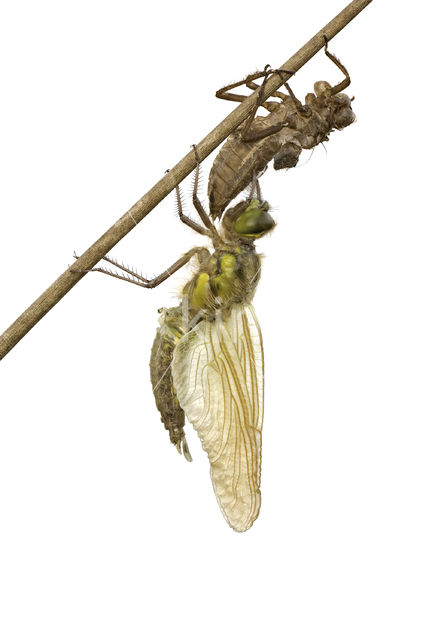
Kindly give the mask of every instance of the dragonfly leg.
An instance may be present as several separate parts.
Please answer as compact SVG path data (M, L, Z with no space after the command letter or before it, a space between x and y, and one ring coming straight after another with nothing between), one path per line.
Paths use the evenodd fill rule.
M264 172L258 172L254 170L253 171L252 176L252 180L249 194L248 199L251 200L255 197L260 201L262 201L260 186L258 177Z
M263 71L256 72L239 81L228 85L216 91L216 97L220 99L239 102L243 102L247 97L246 95L230 93L230 90L244 85L249 87L249 83L257 79L262 78L266 78L273 73L269 65L266 65ZM260 86L256 85L256 89Z
M192 145L195 155L197 164L195 170L193 192L192 198L193 204L201 219L206 228L209 230L209 234L214 242L220 242L220 237L216 228L206 212L198 196L199 173L200 167L200 163L196 145Z
M131 283L141 287L150 289L155 288L180 269L187 264L194 255L198 255L200 262L205 258L206 249L202 247L195 247L187 252L182 256L166 270L152 279L147 279L137 272L108 256L105 256L103 259L128 274L127 276L111 270L100 267L89 269L70 269L71 272L99 272ZM75 259L79 257L74 254Z
M257 172L253 171L252 178L252 180L248 199L251 200L253 199L256 187L256 173Z
M209 231L204 227L194 221L188 216L183 213L182 200L180 189L179 185L176 185L175 191L176 195L178 214L180 221L187 225L198 233L204 235L209 235ZM170 172L166 169L166 173Z
M217 98L231 101L242 102L248 97L246 95L230 93L230 90L244 85L256 91L261 86L254 83L253 81L260 78L264 78L266 79L271 75L277 71L270 68L270 65L266 65L264 70L250 74L244 79L226 86L218 90L215 94ZM282 70L282 71L294 76L294 72L286 70ZM253 84L254 88L249 85Z
M258 178L256 178L255 182L256 194L256 198L261 202L263 201L262 198L261 192L260 185Z
M286 122L278 123L265 128L261 130L250 131L250 129L259 106L263 106L272 112L275 103L264 101L264 87L268 77L266 74L263 81L260 86L251 80L246 84L250 88L259 88L258 98L252 111L247 119L241 132L241 139L245 142L251 142L262 139L268 136L278 132L284 127L288 125ZM292 72L280 69L267 69L268 65L265 68L264 72L270 75L276 73L279 75L281 80L287 89L289 89L288 83L284 80L283 75L285 73L293 75ZM278 91L271 95L284 99L285 95Z
M264 87L266 82L271 73L270 65L266 65L264 71L264 79L262 83L259 88L258 96L255 104L248 118L247 118L241 131L241 139L244 141L249 141L250 139L249 135L250 129L258 109L264 101ZM267 131L263 131L264 137L271 134ZM267 128L271 130L271 127Z
M262 103L262 106L271 111L276 108L277 103L274 101L270 102L266 101ZM275 91L270 97L274 97L278 98L284 102L288 97L283 93L279 91ZM246 86L253 91L258 90L261 86L253 81L249 81L251 82L246 83Z
M287 81L283 79L282 70L278 69L275 71L279 74L283 84L284 85L298 112L303 116L311 116L311 109L302 104L302 103L295 95L293 91Z
M345 76L345 79L340 83L332 87L332 95L334 95L341 92L349 86L351 81L350 76L346 68L336 56L328 51L328 38L324 33L323 35L325 41L324 50L325 54L342 72Z
M244 85L253 90L259 90L258 96L255 104L243 127L241 134L242 140L248 142L258 140L273 134L281 130L284 125L277 124L262 130L251 133L250 129L256 114L259 107L263 106L271 112L275 103L264 100L264 86L269 76L280 71L292 75L295 73L291 71L271 69L267 64L263 70L249 75L244 79L226 86L216 92L216 97L227 100L241 102L248 96L230 93L233 88ZM264 79L261 85L258 85L253 81L263 77ZM285 95L279 92L274 92L273 96L282 98Z
M248 198L250 200L252 200L256 193L256 199L260 202L262 202L262 198L259 180L259 177L264 173L262 172L256 172L254 169L253 173L251 186Z
M288 126L288 122L282 122L262 129L248 130L244 133L243 131L241 134L241 138L243 142L254 142L263 139L280 131L285 127Z
M282 73L289 73L291 72L280 69L276 69L271 71L280 75L280 77L284 86L287 90L291 99L295 105L297 109L302 115L306 115L308 110L295 95L288 83L283 77ZM261 105L270 111L276 110L277 102L265 102ZM281 92L277 91L272 94L272 97L277 97L283 101L287 101L288 96ZM261 87L261 85L259 85L254 82L250 82L246 84L250 89L255 90ZM270 135L269 133L266 135Z

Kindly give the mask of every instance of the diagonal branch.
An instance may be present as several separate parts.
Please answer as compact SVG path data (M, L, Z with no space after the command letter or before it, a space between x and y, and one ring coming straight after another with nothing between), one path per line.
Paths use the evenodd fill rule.
M91 269L101 259L183 180L196 167L195 152L191 151L179 162L88 249L79 258L72 266L76 269ZM68 268L49 288L44 291L0 337L0 360L4 357L21 339L85 274L72 272ZM347 7L325 26L290 58L282 65L281 69L290 69L295 73L323 47L325 34L329 41L366 7L373 0L353 0ZM255 103L258 91L255 91L230 114L196 146L200 160L205 158L230 135L230 133L248 117ZM264 98L268 98L290 77L283 72L282 77L275 73L264 85Z

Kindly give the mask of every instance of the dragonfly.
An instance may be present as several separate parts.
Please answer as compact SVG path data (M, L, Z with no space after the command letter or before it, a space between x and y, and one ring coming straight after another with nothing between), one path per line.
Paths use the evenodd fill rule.
M335 129L340 130L350 125L355 119L351 104L353 99L342 92L350 85L350 76L346 68L335 55L328 51L328 39L324 36L325 41L324 50L326 55L339 69L344 75L344 79L333 87L326 80L314 83L314 93L307 93L304 105L297 99L288 83L283 78L283 70L272 70L267 67L262 71L249 75L243 80L226 86L216 92L217 97L227 100L242 102L246 96L230 92L236 87L244 85L253 90L259 89L258 99L254 108L247 120L230 135L215 158L209 176L208 191L210 213L213 219L219 218L230 202L250 184L253 174L259 174L266 170L268 163L273 160L275 169L287 169L296 166L302 149L312 149L319 144L327 141L330 133ZM271 95L281 101L263 100L263 89L264 83L270 73L279 73L289 95L278 91ZM258 106L262 106L270 112L267 116L255 116ZM264 81L260 86L253 81L264 76Z
M185 418L193 425L209 458L211 479L219 506L228 524L237 532L246 531L258 517L261 500L260 486L263 413L264 361L261 332L252 301L260 277L261 263L254 242L274 229L276 223L269 212L269 205L262 197L258 180L254 180L248 196L226 211L218 228L199 200L198 189L200 162L194 146L197 161L192 200L199 217L199 222L183 214L182 201L178 185L176 189L179 219L209 240L212 248L194 247L158 276L150 280L109 256L103 259L121 271L103 267L91 269L132 283L144 288L155 288L194 258L196 271L183 288L179 304L172 308L160 309L160 326L154 339L150 362L151 379L156 404L171 441L187 460L191 458L184 431Z

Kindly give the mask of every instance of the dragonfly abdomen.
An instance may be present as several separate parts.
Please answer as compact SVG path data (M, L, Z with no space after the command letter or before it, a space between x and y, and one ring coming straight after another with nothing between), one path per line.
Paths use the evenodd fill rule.
M170 440L176 447L180 453L184 453L185 458L190 461L192 460L186 441L184 429L185 415L178 401L173 383L171 367L174 351L176 345L184 333L181 306L170 309L163 309L160 321L161 326L157 331L151 351L150 366L150 374L156 405L165 428L169 431Z

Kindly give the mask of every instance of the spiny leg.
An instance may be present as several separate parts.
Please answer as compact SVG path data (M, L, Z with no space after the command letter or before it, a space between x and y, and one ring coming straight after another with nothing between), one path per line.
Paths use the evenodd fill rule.
M312 113L310 108L302 104L302 103L295 95L287 81L285 81L282 75L282 70L278 69L277 72L279 74L284 86L288 92L290 97L292 100L297 110L302 116L306 117L310 117L311 113Z
M301 102L295 95L288 83L288 81L285 81L281 75L282 70L278 69L274 71L279 74L281 78L283 84L286 88L289 94L295 105L299 109L303 106ZM273 97L277 97L283 101L287 100L289 96L279 91L277 91L270 95ZM266 107L270 112L276 108L277 103L275 102L267 103L269 102L264 102L262 106ZM252 89L253 91L258 89L262 86L253 82L247 84L248 88Z
M205 257L206 248L195 247L182 256L166 270L152 279L147 279L137 272L132 270L119 262L107 256L102 258L131 276L128 277L115 272L99 267L91 269L70 269L71 273L82 272L99 272L131 283L141 287L150 289L155 288L176 272L181 268L186 265L193 256L198 254L200 261ZM74 258L78 259L78 256L74 254Z
M282 122L265 128L252 130L253 131L248 130L245 134L241 133L241 138L243 142L254 142L263 139L280 131L285 127L288 126L288 122Z
M264 100L264 90L265 84L269 76L278 72L284 85L286 83L283 79L282 73L293 75L294 71L271 69L269 65L266 65L263 71L257 72L248 76L244 79L240 81L226 86L216 92L216 97L227 100L242 102L247 96L229 93L231 89L244 85L253 90L259 89L257 100L241 131L241 139L246 142L250 142L258 140L278 132L284 127L286 123L273 125L262 130L250 132L250 128L252 124L258 109L262 104L266 108L271 111L273 102L268 102ZM261 85L257 85L254 80L261 78L262 76L264 79ZM278 92L274 92L273 96L283 98L284 94Z
M287 126L287 122L284 121L257 131L249 131L257 110L261 104L270 111L272 111L272 105L276 103L263 101L264 91L264 87L267 77L265 76L264 80L260 86L251 81L246 85L250 88L259 88L258 99L254 108L249 117L246 121L243 129L241 133L241 139L246 142L253 142L264 138L280 131L283 127ZM269 70L270 73L277 73L299 112L303 115L310 115L310 112L295 96L287 82L282 74L287 73L293 75L293 73L282 69ZM272 95L283 100L287 97L283 93L276 91Z
M241 139L246 142L253 140L253 132L250 137L250 129L258 109L262 105L264 101L264 92L265 84L267 80L269 75L273 72L267 64L264 70L264 79L262 83L259 88L258 96L255 104L249 116L246 120L243 128L241 132ZM262 137L265 137L280 130L282 127L279 125L273 125L263 130Z
M268 127L250 131L249 128L254 118L254 110L246 122L243 130L241 133L241 139L245 142L254 142L279 132L285 127L288 126L288 122L284 121ZM281 78L298 112L304 117L310 117L311 113L311 109L302 104L296 97L289 85L287 81L285 81ZM276 92L276 94L280 93L280 97L286 97L284 93ZM270 106L268 110L271 110L270 105L275 103L263 103ZM279 73L280 69L275 72ZM247 128L247 122L249 126Z
M192 145L194 151L197 164L196 164L194 180L193 193L192 198L193 204L199 215L202 221L205 226L210 231L209 235L210 235L214 244L220 243L220 237L216 228L214 224L210 219L198 197L197 191L198 191L199 176L200 162L197 150L196 145Z
M332 88L332 95L334 95L341 92L348 87L351 81L350 76L346 68L336 56L328 51L328 38L324 33L323 35L325 43L324 47L324 51L326 55L342 72L345 76L345 79L340 83L336 85Z
M243 85L248 86L248 83L260 78L266 78L275 71L270 69L270 65L266 65L263 71L256 72L239 81L228 85L216 91L216 97L220 99L239 102L243 102L247 97L246 95L230 93L230 90ZM255 86L258 88L258 85Z
M217 98L232 101L243 102L247 97L246 95L230 93L230 90L243 85L247 86L248 88L252 88L250 84L254 85L256 91L261 85L256 85L253 81L260 78L266 79L278 71L275 69L271 69L270 65L266 65L263 71L256 72L237 82L228 85L218 90L215 94ZM286 70L282 69L281 71L290 75L294 75L293 71Z
M262 103L262 106L271 111L273 109L276 107L277 103L274 101L268 102L266 101ZM262 86L252 81L246 83L246 86L253 91L257 90ZM286 94L283 93L279 91L275 91L270 97L276 97L283 101L287 98ZM272 105L276 105L273 108Z
M204 235L209 235L209 231L194 221L188 216L183 213L182 200L179 185L176 185L175 192L176 190L176 194L178 213L179 219L185 224L194 230L198 233ZM168 170L165 172L167 173L170 171Z
M242 140L246 142L253 142L278 132L283 128L289 124L285 121L260 130L250 132L248 129L246 124L241 135ZM286 89L298 112L304 117L310 117L312 113L311 109L302 103L295 95L288 83L282 75L285 71L280 69L277 69L273 71L279 74L282 82ZM273 95L282 99L288 98L285 95L278 91L271 95ZM271 105L276 103L264 103L269 110L272 111ZM249 88L259 87L256 83L251 82ZM251 117L251 123L253 119L252 113L247 121L247 123ZM263 82L260 88L261 90L264 83Z

